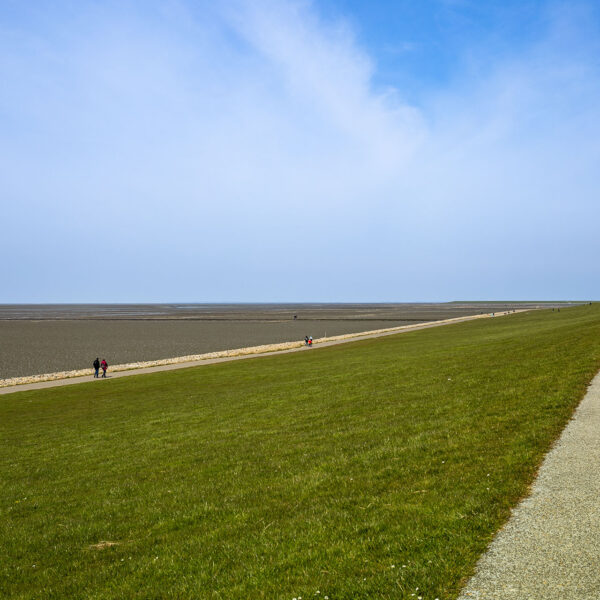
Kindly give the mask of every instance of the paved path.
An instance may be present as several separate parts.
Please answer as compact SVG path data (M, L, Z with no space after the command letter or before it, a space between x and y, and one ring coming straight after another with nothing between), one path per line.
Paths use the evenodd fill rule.
M252 348L241 350L239 354L214 358L206 358L199 360L182 361L171 364L164 364L118 371L118 366L109 369L108 379L112 379L129 376L199 366L244 359L307 351L313 352L318 348L350 342L396 334L490 317L490 314L479 314L414 325L410 325L389 329L391 330L350 334L317 340L313 348L308 348L300 343L294 343L296 346L280 350L260 352L258 346L254 352ZM60 378L52 378L48 375L51 380L0 387L0 395L23 391L27 391L59 386L70 385L86 382L93 381L92 368L89 375ZM516 312L525 312L525 310L511 310L513 311L497 312L494 316L502 316ZM177 358L169 360L177 361Z
M468 583L458 600L600 600L600 372L594 379L586 395L555 446L546 457L529 496L514 511L506 526L497 534L488 551L479 562L475 575Z

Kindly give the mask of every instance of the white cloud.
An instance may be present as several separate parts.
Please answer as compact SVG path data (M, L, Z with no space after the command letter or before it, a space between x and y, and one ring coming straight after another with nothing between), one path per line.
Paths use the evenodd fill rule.
M527 288L528 274L542 268L542 257L551 257L566 282L570 263L598 250L587 238L598 216L596 199L600 120L596 100L600 85L592 44L578 35L580 18L568 21L564 11L553 16L547 37L518 56L486 56L449 89L432 92L423 107L413 107L403 101L403 90L378 91L371 85L376 63L357 43L348 24L321 22L316 5L296 2L238 1L217 9L213 4L159 3L131 13L115 5L82 12L34 32L14 29L1 47L0 76L9 83L0 101L6 132L0 140L6 194L11 198L4 215L10 231L0 248L18 257L10 275L13 289L23 288L46 268L45 251L52 246L56 263L77 269L101 247L113 264L115 299L135 299L135 288L144 279L147 300L160 298L166 280L172 289L168 297L186 299L301 299L302 280L312 281L307 299L446 299L458 296L502 296L512 272L516 295L539 297L554 293L550 285ZM27 226L37 238L39 253L21 250L20 234ZM89 280L87 300L97 300L102 287ZM56 286L73 286L69 269ZM49 222L58 233L48 235Z

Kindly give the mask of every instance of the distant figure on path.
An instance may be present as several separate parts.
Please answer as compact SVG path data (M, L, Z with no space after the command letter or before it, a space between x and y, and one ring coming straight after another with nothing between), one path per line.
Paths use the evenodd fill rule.
M312 336L309 336L308 343L309 346L312 346L313 342L313 340Z
M309 340L308 336L305 336L304 341L305 341L305 345L308 345L309 341Z
M106 373L108 366L108 364L104 358L103 358L101 362L101 366L103 373L102 377L104 378L106 377Z
M98 356L93 363L94 371L95 369L94 378L98 378L99 375L100 363Z

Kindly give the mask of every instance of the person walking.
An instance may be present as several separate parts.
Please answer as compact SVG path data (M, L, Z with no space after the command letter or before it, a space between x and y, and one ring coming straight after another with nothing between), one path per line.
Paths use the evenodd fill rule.
M107 361L103 358L101 362L101 366L103 373L102 377L104 378L106 377L106 373L108 366L108 365Z
M304 339L306 347L307 346L308 346L309 339L307 335L306 335Z
M99 376L100 362L98 356L93 363L94 371L94 378L98 378Z

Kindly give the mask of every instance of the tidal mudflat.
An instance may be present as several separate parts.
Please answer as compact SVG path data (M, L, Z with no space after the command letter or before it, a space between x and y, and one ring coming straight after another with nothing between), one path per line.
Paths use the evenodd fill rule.
M309 334L316 338L392 327L514 308L536 308L536 303L455 303L421 304L228 304L48 305L0 305L0 379L89 367L96 356L105 357L110 364L161 359L266 344L298 340Z

